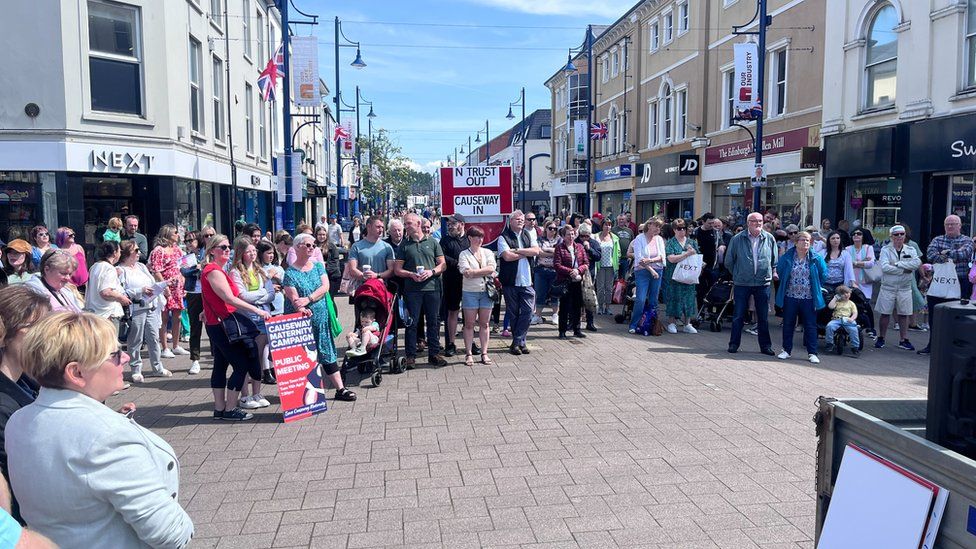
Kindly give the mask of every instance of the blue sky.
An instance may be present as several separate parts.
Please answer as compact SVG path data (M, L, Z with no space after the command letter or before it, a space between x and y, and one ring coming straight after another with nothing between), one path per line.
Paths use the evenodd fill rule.
M359 71L349 66L355 56L355 48L340 48L341 85L345 102L351 105L355 102L355 86L359 84L362 97L373 102L377 116L372 127L387 129L419 169L429 170L463 144L489 121L493 136L512 125L505 117L509 103L518 99L521 86L526 88L526 112L550 106L550 95L542 83L566 62L567 48L581 44L587 24L607 24L619 18L635 0L464 0L444 1L422 0L369 0L353 1L295 0L300 10L320 15L322 23L315 30L320 42L320 75L335 93L334 16L339 16L345 36L362 44L362 55L367 67ZM432 26L428 24L477 25L481 28ZM295 26L296 34L308 34L308 26ZM460 46L465 46L520 49L465 49ZM362 113L362 132L366 132L366 109ZM506 26L518 26L534 28L500 28Z

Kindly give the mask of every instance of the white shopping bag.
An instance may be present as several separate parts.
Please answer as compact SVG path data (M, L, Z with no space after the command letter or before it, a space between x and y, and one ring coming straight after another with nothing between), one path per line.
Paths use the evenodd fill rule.
M935 264L933 266L933 278L927 294L927 296L946 299L960 299L960 285L953 261L948 262ZM930 315L934 312L930 310Z
M702 270L703 262L701 254L694 254L681 261L677 264L673 274L673 280L678 283L693 285L698 283Z

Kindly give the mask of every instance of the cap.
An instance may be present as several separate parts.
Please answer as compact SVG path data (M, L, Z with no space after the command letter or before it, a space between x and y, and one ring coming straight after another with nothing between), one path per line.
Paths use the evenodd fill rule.
M900 225L894 225L896 226L892 226L889 230L889 235L892 235L897 232L905 233L906 231L904 226Z
M596 220L601 221L605 218L604 217L601 213L597 212L592 215L592 218Z
M465 219L463 215L459 213L456 213L446 219L449 221L452 221L460 223L465 223Z
M330 214L329 217L329 219L337 219L337 215L335 214Z
M24 254L32 253L32 247L29 243L22 239L15 239L8 244L4 249L5 253L8 250L12 249L20 253L26 253Z

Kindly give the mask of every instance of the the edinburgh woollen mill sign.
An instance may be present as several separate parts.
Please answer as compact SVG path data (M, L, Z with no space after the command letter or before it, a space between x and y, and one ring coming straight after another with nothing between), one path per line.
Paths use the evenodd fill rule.
M494 216L508 215L512 212L513 204L512 168L508 166L464 166L460 167L445 167L440 170L441 182L442 214L448 216L457 213L467 217Z

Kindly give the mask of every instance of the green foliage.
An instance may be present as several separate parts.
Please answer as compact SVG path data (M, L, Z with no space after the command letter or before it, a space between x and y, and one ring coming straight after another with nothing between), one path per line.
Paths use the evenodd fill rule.
M371 167L362 174L361 191L362 199L366 204L385 203L387 193L392 193L393 203L405 201L408 194L432 194L433 175L414 170L409 165L409 159L403 155L401 147L392 141L387 130L380 129L373 134L372 142L365 136L360 136L358 144L361 151L369 150ZM423 192L413 192L420 189Z

